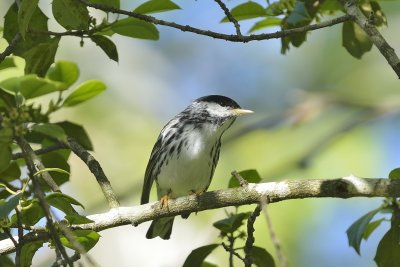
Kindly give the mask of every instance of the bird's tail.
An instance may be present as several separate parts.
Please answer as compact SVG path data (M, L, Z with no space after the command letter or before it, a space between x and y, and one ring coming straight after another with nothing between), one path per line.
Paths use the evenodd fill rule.
M158 236L163 239L165 240L169 239L171 234L173 225L174 217L165 217L167 218L163 218L157 219L152 221L152 223L147 232L146 237L146 238L150 239L154 238Z

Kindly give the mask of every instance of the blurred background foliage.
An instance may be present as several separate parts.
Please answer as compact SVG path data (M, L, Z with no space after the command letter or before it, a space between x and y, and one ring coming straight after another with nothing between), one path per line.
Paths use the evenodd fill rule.
M341 45L341 26L322 29L307 35L308 40L300 49L293 48L285 55L280 54L280 40L274 40L242 44L216 40L159 26L160 40L155 42L114 36L119 52L119 63L109 60L98 47L87 41L81 49L79 38L67 37L61 40L56 60L76 61L81 71L80 80L101 79L110 87L104 94L85 105L55 114L54 121L67 119L84 125L92 139L96 157L102 165L123 205L138 205L144 172L152 147L161 128L170 118L183 109L195 98L209 94L223 94L235 99L241 106L256 111L254 116L240 119L225 137L218 167L209 190L226 188L232 170L257 169L266 182L288 179L317 178L336 178L352 174L363 177L386 177L391 169L399 166L400 141L398 137L400 100L398 78L375 47L360 60L351 57ZM291 266L375 266L373 259L378 241L389 226L382 227L370 237L368 242L361 245L361 258L348 246L345 231L357 218L381 203L380 199L310 199L285 201L268 206L276 232ZM177 219L171 241L145 240L146 223L137 227L125 226L101 232L102 238L90 253L103 266L179 266L193 248L214 242L218 230L211 226L212 222L224 217L224 210L214 210L191 215L187 220ZM182 10L156 15L160 18L218 31L233 32L235 28L229 23L219 24L224 15L214 1L177 1ZM87 208L87 214L108 210L100 188L85 165L75 157L71 157L71 181L62 190L78 198ZM400 37L398 33L400 1L382 1L381 5L388 19L388 27L381 32L396 51L400 51ZM256 245L266 247L274 255L264 218L260 217L256 223ZM207 260L222 266L227 265L228 254L220 248ZM43 247L35 261L34 266L48 266L47 249ZM121 1L121 9L132 10L140 1ZM1 20L12 1L0 1L0 14ZM51 6L41 3L42 10L51 17ZM2 80L12 74L2 71L0 75ZM246 28L252 22L244 21L242 25ZM240 207L243 212L254 207ZM49 25L50 29L58 29L56 25ZM1 51L7 45L0 42ZM229 0L228 6L238 4Z

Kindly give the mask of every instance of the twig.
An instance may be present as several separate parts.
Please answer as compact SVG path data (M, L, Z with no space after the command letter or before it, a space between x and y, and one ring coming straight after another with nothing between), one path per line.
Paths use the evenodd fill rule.
M60 230L61 230L64 235L69 241L75 249L80 259L80 255L83 255L87 261L91 266L99 266L87 253L87 252L83 246L79 243L73 234L73 233L67 226L62 223L59 223L58 225Z
M71 149L88 167L95 177L101 188L105 197L109 204L110 208L114 208L119 207L119 202L112 188L111 184L98 161L87 151L78 143L72 138L68 138L67 142L65 144L66 147Z
M252 263L253 263L252 254L252 250L255 239L253 234L255 230L254 228L254 224L262 209L262 207L259 203L255 209L248 219L247 222L247 237L244 249L245 257L244 259L245 267L251 267Z
M19 244L20 245L16 246L16 250L15 261L16 267L20 267L20 259L21 251L23 244L24 240L22 222L22 218L19 208L20 210L20 206L18 205L16 209L15 208L17 218L18 236L18 240Z
M66 261L67 261L69 266L73 267L73 263L69 262L69 258L67 253L61 242L54 224L52 217L50 213L50 208L48 204L45 199L45 195L41 189L39 183L35 174L37 170L37 166L35 165L39 162L31 147L23 137L18 137L17 142L23 152L25 161L28 168L28 173L33 185L35 197L39 200L39 204L44 212L47 223L47 227L49 228L51 236L54 242L56 249L56 254L58 259L58 254L59 252Z
M229 246L223 242L221 244L224 249L228 252L230 253L230 258L229 263L230 261L230 266L233 266L233 258L232 260L231 256L235 256L242 261L244 261L244 258L239 254L235 251L231 245L231 243Z
M65 147L63 144L60 144L59 143L43 148L32 151L36 154L34 155L40 155L48 153L54 151L55 151L66 148ZM12 155L12 159L15 160L21 158L23 158L23 153L21 152L17 152Z
M18 246L18 242L16 240L12 235L9 229L7 228L3 228L4 233L6 234L13 243L16 248Z
M232 22L236 30L236 34L239 36L242 36L239 23L238 22L232 15L229 10L224 3L220 0L215 0L219 5L224 12L226 16L229 20L231 22Z
M268 204L268 200L265 196L260 202L260 206L263 211L267 224L267 225L271 240L275 249L279 264L280 267L287 267L287 261L285 256L282 251L281 245L279 239L278 239L272 224L272 222L267 209Z
M45 169L45 167L41 161L39 159L29 144L23 137L19 138L18 143L22 151L24 158L28 166L28 162L29 160L32 168L32 175L33 177L35 173L40 170ZM56 192L60 192L60 189L51 176L48 172L44 172L41 174L44 181L45 181L52 191Z
M3 62L6 57L12 54L16 45L20 39L21 37L19 33L17 33L14 37L10 43L5 49L1 54L0 52L0 63Z
M236 170L232 171L231 173L238 181L241 187L245 187L249 184L248 183Z
M395 51L387 42L374 25L369 22L369 21L362 12L359 8L357 4L358 1L350 0L340 0L347 14L353 16L355 21L366 33L374 44L385 58L400 79L400 60Z
M73 256L69 257L69 262L73 262L71 263L78 261L81 257L81 256L77 251ZM59 260L61 261L57 261L52 264L52 267L64 266L68 263L64 260Z
M234 42L241 42L245 43L250 41L274 39L315 30L331 26L345 22L353 19L353 17L349 15L346 15L323 22L317 24L309 25L302 27L280 31L274 33L270 33L246 35L241 36L236 34L232 35L220 33L208 30L204 30L187 25L184 25L173 22L158 19L152 16L142 14L119 9L104 5L99 4L95 4L86 0L75 0L84 4L89 7L108 12L125 15L132 17L158 25L160 25L178 29L185 32L189 32L214 38Z
M249 204L260 204L267 195L270 203L293 199L316 198L342 198L344 199L354 197L400 197L400 180L390 180L386 178L363 178L352 176L335 179L306 179L292 180L255 184L249 183L247 187L240 187L202 193L200 196L192 195L169 200L169 211L166 209L159 210L160 203L156 202L130 207L119 207L103 213L88 216L92 223L75 225L71 225L71 230L93 230L98 232L104 230L124 225L138 225L144 222L160 218L174 216L206 210L216 209L231 206L237 206ZM15 247L11 241L7 239L0 241L0 254L7 254L15 251ZM48 233L37 231L38 238L25 235L24 238L27 242L40 239L41 240L48 238Z

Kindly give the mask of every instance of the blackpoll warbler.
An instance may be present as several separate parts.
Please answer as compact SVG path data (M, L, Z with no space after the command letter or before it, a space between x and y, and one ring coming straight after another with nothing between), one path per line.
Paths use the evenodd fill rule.
M168 205L168 199L193 194L200 194L206 191L209 186L218 162L222 135L233 123L238 116L253 113L253 111L243 109L233 100L227 97L218 95L208 95L200 98L192 102L185 110L178 114L164 126L151 153L145 174L141 200L141 204L148 203L150 191L154 181L156 182L158 197L163 205ZM163 239L170 239L174 217L167 217L154 220L151 225L146 235L147 239L159 236ZM189 214L181 216L187 218Z

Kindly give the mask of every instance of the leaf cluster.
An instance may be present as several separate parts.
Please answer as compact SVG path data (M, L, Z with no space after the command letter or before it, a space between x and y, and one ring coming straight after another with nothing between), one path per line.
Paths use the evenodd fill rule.
M74 0L56 0L52 1L52 14L55 20L54 23L57 23L67 31L59 34L48 30L48 22L49 18L45 15L39 6L39 0L21 0L19 6L17 3L13 3L8 10L4 18L3 36L10 44L16 36L20 36L13 50L13 55L23 57L25 61L25 74L35 74L40 77L44 77L50 67L54 62L61 38L68 35L73 35L81 38L81 45L84 45L84 40L89 39L103 50L110 59L118 62L119 58L118 52L116 46L110 37L116 34L133 38L137 38L151 40L159 40L159 32L154 24L145 21L130 17L112 20L106 15L100 22L95 19L89 11L88 7L80 1ZM133 11L142 14L147 14L168 11L181 8L170 0L150 0L140 5ZM120 0L92 0L91 3L100 4L109 7L120 8Z
M331 16L337 13L344 13L343 7L339 0L327 0L323 1L317 0L281 0L268 2L265 6L253 1L249 1L240 4L232 8L231 13L236 20L258 19L249 29L249 34L270 27L279 27L283 30L287 30L310 25L313 22L320 22L323 17ZM361 58L363 54L369 51L372 47L372 42L364 31L353 21L343 23L342 31L342 44L351 55L357 58ZM387 25L386 17L377 1L370 0L359 1L359 6L362 11L370 20L373 25L380 26ZM281 52L284 54L289 50L290 46L299 47L307 40L307 32L305 32L281 38ZM225 17L220 22L229 22L229 18Z
M75 63L64 61L58 61L50 67L42 78L35 74L30 74L8 78L0 82L0 218L0 230L8 233L12 229L19 229L24 230L24 236L28 235L36 228L40 229L40 220L47 216L44 208L37 197L32 179L37 179L41 189L45 193L44 200L50 207L63 213L66 224L79 224L92 222L87 218L77 212L76 206L84 208L82 204L70 196L59 192L53 192L43 178L48 172L59 187L69 181L70 175L70 168L68 160L72 151L64 145L68 138L73 138L83 147L88 150L94 149L86 131L81 125L68 121L51 122L52 114L61 109L73 107L86 101L103 92L107 88L101 81L95 80L86 81L74 86L79 77L79 70ZM23 138L33 147L43 152L37 154L38 160L46 167L34 173L25 172L27 165L26 156L17 145L19 138ZM23 242L23 236L20 243L19 254L20 266L30 266L33 256L40 247L49 240L40 240L33 242ZM97 242L100 236L94 231L74 231L73 235L86 251L92 248ZM9 57L0 64L0 70L15 68L14 57ZM65 247L76 249L69 239L60 231L60 241ZM0 257L0 266L5 265L10 259L6 257ZM35 100L46 95L47 102L43 99L40 104ZM9 237L1 235L1 239Z
M375 230L384 222L389 221L390 223L390 228L383 236L378 245L374 259L378 267L400 267L400 255L398 252L400 248L400 203L398 198L386 198L381 206L367 213L354 222L346 231L348 239L349 245L354 248L356 252L360 255L360 249L362 240L366 241ZM390 180L400 179L400 168L396 168L390 172L389 177ZM387 216L373 220L378 214L384 214ZM390 219L386 219L388 215L390 215Z
M244 257L240 256L239 253L245 254L245 247L236 247L235 242L238 240L245 240L248 234L243 229L245 223L249 218L252 212L239 212L237 206L233 212L226 212L226 218L219 220L213 223L213 226L220 231L219 237L222 242L202 246L193 250L186 259L183 265L185 267L193 266L197 267L204 266L217 266L204 260L218 247L223 247L229 253L231 258L236 253L236 257L240 257L240 260L244 261ZM275 263L273 257L268 251L261 247L252 245L250 259L255 266L262 267L274 267ZM259 174L255 169L240 171L239 175L246 181L250 183L258 183L262 180ZM236 178L233 175L230 179L228 187L231 188L240 186Z

